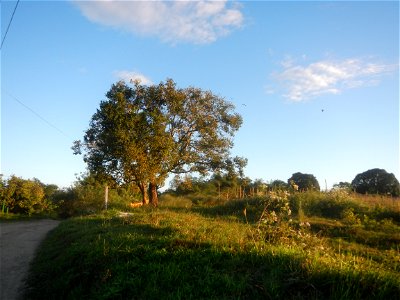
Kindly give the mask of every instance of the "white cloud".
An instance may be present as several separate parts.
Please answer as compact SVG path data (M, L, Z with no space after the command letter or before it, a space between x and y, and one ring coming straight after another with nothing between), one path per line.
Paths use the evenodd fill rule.
M118 80L122 80L126 82L127 83L129 83L136 80L139 80L142 85L151 85L154 83L149 78L142 74L132 71L121 70L119 71L114 71L113 74Z
M305 66L296 64L292 59L285 58L281 65L284 70L271 76L282 85L287 93L283 95L292 101L302 101L319 96L323 94L338 94L347 89L354 88L359 88L368 85L374 85L378 83L381 76L386 73L390 73L397 69L397 65L389 65L366 61L365 59L359 59L355 58L338 61L339 60L325 60L309 64Z
M241 26L244 18L237 3L229 3L225 0L221 1L118 1L105 0L107 1L74 1L75 5L80 9L83 15L93 22L139 34L159 37L163 41L173 44L179 42L188 42L197 44L212 43L220 37L228 34L233 30Z

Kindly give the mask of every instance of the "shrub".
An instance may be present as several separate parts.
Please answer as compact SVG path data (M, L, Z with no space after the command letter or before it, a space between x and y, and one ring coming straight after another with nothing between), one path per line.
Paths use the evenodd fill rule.
M65 190L57 192L54 196L55 201L59 206L58 211L59 215L64 218L79 215L86 215L100 212L101 210L105 209L105 185L94 180L86 178L75 183L75 185ZM108 209L114 209L125 210L129 207L129 203L134 202L139 200L139 195L133 190L128 187L119 187L111 188L110 186L108 196Z
M360 219L354 212L352 208L345 208L342 213L342 220L345 224L350 225L357 225L361 224L361 220Z
M49 212L54 208L44 189L45 185L36 179L28 180L17 177L13 175L1 185L0 202L3 208L7 207L10 213L25 214L30 215L45 212Z

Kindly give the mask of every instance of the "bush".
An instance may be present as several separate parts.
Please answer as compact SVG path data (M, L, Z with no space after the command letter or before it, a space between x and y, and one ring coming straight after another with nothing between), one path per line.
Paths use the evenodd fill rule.
M361 223L361 221L359 217L354 212L352 208L347 208L343 210L342 215L342 220L345 224L350 225L360 225Z
M2 206L2 210L7 211L11 213L31 215L46 212L51 212L54 208L45 189L46 186L37 179L27 180L13 175L7 180L1 183L0 202Z
M55 201L58 205L58 212L61 217L65 218L80 215L87 215L100 212L101 210L105 209L105 184L103 184L90 177L85 178L77 181L74 186L62 191L58 191L54 196ZM110 186L108 194L108 208L111 209L126 210L131 202L135 202L139 200L139 195L134 188L126 187L117 187L111 188Z

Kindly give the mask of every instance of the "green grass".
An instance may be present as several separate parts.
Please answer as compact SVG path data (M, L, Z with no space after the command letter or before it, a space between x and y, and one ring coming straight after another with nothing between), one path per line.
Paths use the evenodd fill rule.
M2 222L23 221L39 219L58 219L57 213L53 212L40 212L42 213L38 213L29 215L25 214L9 213L0 213L0 223Z
M291 215L291 220L283 217L283 210L277 212L278 222L270 222L267 216L271 207L277 203L260 199L232 201L216 206L192 206L188 200L183 198L179 200L169 198L162 201L159 209L143 208L136 209L121 217L117 211L66 220L48 236L38 252L30 271L26 298L31 299L305 299L400 299L400 273L399 224L395 221L366 218L360 215L371 211L347 206L343 210L353 208L353 216L360 217L360 221L351 222L351 214L345 214L336 219L309 214L307 209L300 222L297 215Z

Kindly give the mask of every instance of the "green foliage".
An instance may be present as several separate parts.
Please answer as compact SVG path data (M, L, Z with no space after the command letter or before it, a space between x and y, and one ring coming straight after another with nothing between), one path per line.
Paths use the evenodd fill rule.
M71 187L67 189L58 191L54 195L54 201L58 206L58 213L63 218L80 215L86 215L100 212L105 209L105 184L99 181L93 176L88 175L81 178ZM108 193L108 209L115 209L126 210L131 202L137 202L139 198L139 191L132 186L110 186Z
M341 190L333 190L328 193L323 193L315 191L311 191L300 193L293 193L290 197L291 204L295 213L299 212L297 208L301 205L304 214L310 216L316 216L334 219L340 219L343 215L345 210L349 209L361 213L368 211L368 207L364 204L354 200L348 192Z
M172 209L179 208L186 208L186 209L190 208L194 205L193 204L192 200L186 197L182 196L177 196L169 193L165 193L160 196L160 205L158 205L162 208L174 208Z
M396 197L400 196L400 185L394 174L386 172L384 169L372 169L359 174L355 177L351 184L354 189L357 193L366 194L377 194L390 195Z
M354 213L354 209L350 208L347 208L343 210L341 218L342 218L342 222L349 225L357 225L361 224L361 221L359 217Z
M269 189L274 190L287 190L289 189L289 185L285 182L281 180L274 180L268 185Z
M334 190L344 190L349 192L353 190L353 188L351 184L352 183L346 182L339 182L338 184L334 184L333 187Z
M298 172L292 175L288 180L288 185L291 186L296 185L298 190L300 191L315 190L319 191L320 187L318 182L314 175L310 174L305 174Z
M167 192L171 192L179 196L185 196L193 200L194 204L203 204L220 203L235 199L240 199L265 195L267 191L268 187L260 178L253 181L250 178L239 175L241 174L240 167L236 167L225 173L219 172L214 173L210 178L198 178L187 175L183 177L177 176L171 181L171 189Z
M55 208L51 200L53 192L57 187L53 185L47 186L36 179L30 180L20 178L13 175L5 181L1 177L0 195L1 213L5 213L24 214L28 215L51 212Z
M207 180L201 178L197 178L187 174L183 176L176 175L170 183L171 188L174 193L179 196L193 194L197 193L201 193L205 195L210 195L215 194L215 186Z
M233 144L232 137L241 125L242 119L239 114L233 112L234 106L230 103L208 91L204 91L198 88L191 87L184 89L177 88L174 80L167 80L167 82L152 86L143 86L136 82L133 87L121 82L114 84L106 95L108 100L100 102L100 107L91 119L90 126L84 137L84 142L76 141L73 148L75 153L85 152L84 159L87 163L90 172L112 180L120 184L136 183L143 196L143 203L147 204L148 200L147 189L150 188L150 202L157 206L157 186L161 186L170 173L177 173L198 172L205 175L209 170L215 170L223 168L230 168L230 164L242 164L246 161L239 158L229 159L229 151Z
M380 203L371 203L369 197L365 196L360 198L357 194L353 194L342 190L334 190L329 193L320 193L314 192L296 193L290 196L290 200L291 206L296 215L300 204L304 220L310 220L312 231L334 239L346 239L347 242L352 242L390 251L397 248L400 242L400 209L390 202L386 202L380 199ZM365 252L370 253L369 247Z
M282 232L291 231L290 226L292 222L292 217L291 219L292 212L290 208L288 199L289 193L285 191L276 190L278 191L271 191L265 199L263 208L262 213L257 223L257 234L263 239L270 243L280 243L283 236ZM247 208L244 213L247 217Z

